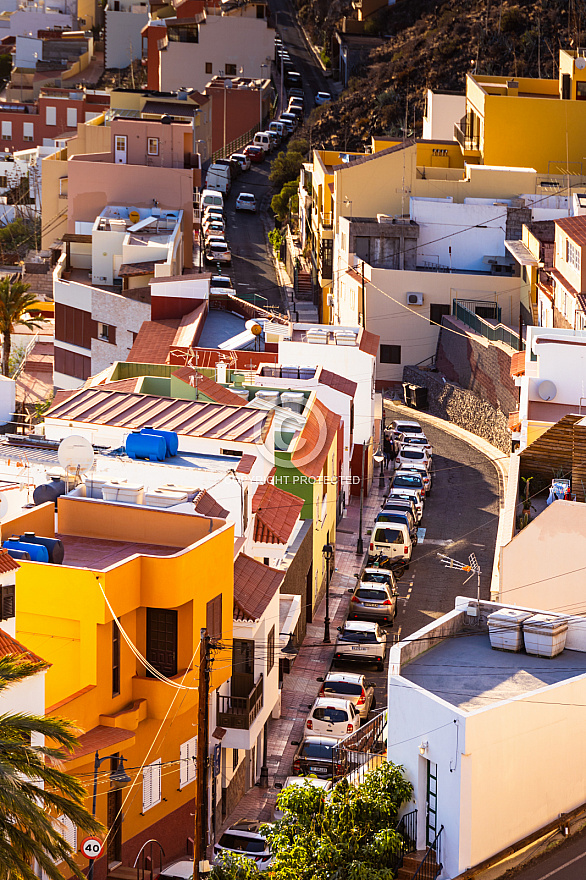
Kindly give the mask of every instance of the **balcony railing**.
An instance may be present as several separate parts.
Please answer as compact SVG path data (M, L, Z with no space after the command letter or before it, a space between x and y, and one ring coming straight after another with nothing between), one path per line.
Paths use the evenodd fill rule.
M478 135L471 135L468 130L468 126L456 123L454 126L454 138L459 143L463 150L471 150L480 151L480 139Z
M330 212L321 212L320 217L320 221L322 229L333 229L333 214Z
M258 681L254 684L252 675L237 674L232 677L231 684L232 694L225 696L217 694L217 724L221 727L234 729L249 730L263 706L263 674L260 675ZM247 690L246 695L237 695L237 691Z

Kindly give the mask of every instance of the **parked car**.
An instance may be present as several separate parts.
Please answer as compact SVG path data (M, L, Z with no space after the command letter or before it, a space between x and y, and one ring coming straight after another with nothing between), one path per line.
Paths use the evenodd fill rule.
M423 513L423 501L421 498L419 491L410 489L411 490L406 490L395 487L396 488L391 487L391 490L387 498L387 502L399 500L408 501L412 503L417 523L419 524L421 521Z
M247 155L251 162L255 164L261 163L264 161L265 151L261 147L254 145L248 145L244 150L245 155Z
M224 223L217 220L210 220L202 224L202 229L205 239L215 235L224 236L225 234L225 228Z
M335 646L334 661L341 660L353 662L373 662L381 672L384 668L384 664L387 636L378 623L361 620L357 621L347 621L343 627L338 627L338 635Z
M401 493L397 489L394 493L391 489L390 495L385 500L381 512L388 510L398 509L396 507L406 508L409 510L414 518L416 524L421 520L417 506L413 497Z
M401 511L393 510L382 510L377 516L375 522L375 526L380 524L389 523L401 523L407 525L412 542L414 546L418 543L417 528L414 517L409 510L405 509Z
M229 276L217 275L212 275L210 282L210 289L233 289L233 284L232 280Z
M316 107L321 105L327 103L331 101L331 97L330 93L321 91L316 94L315 101Z
M385 625L392 625L397 614L397 599L398 593L392 573L376 569L369 580L362 580L357 583L355 588L348 591L352 593L348 616L348 620L375 620Z
M392 421L389 427L392 433L401 433L407 436L417 436L424 435L424 432L420 424L416 421L403 419L398 419Z
M290 131L293 132L297 127L299 121L296 115L292 113L286 112L282 113L279 119L284 122L290 126Z
M234 161L230 158L222 158L217 160L214 164L227 167L230 171L232 179L236 178L240 172L240 167L237 162Z
M389 523L381 523L377 522L373 525L369 549L371 554L381 553L391 560L399 559L408 563L411 559L413 543L409 527L406 523L393 522Z
M299 89L294 87L290 88L288 93L290 97L296 97L300 98L305 103L305 95L303 89Z
M334 781L344 776L348 770L349 762L345 751L335 752L338 742L336 738L329 736L307 735L299 744L292 763L292 774L297 776L310 774L314 774L321 779L328 779Z
M404 443L399 450L395 461L395 465L398 469L402 464L420 463L424 463L429 470L431 467L431 461L430 457L424 448Z
M275 782L275 788L285 791L288 787L296 785L304 786L308 784L316 788L320 788L326 793L332 790L332 780L320 779L315 776L288 776L283 786ZM278 802L273 811L273 821L279 821L285 816L285 811L280 809Z
M266 871L270 866L273 859L269 846L259 830L262 823L254 820L240 820L224 832L214 847L214 865L221 865L220 855L222 851L228 851L242 855L254 861L259 871Z
M235 208L236 210L253 212L257 212L257 203L254 194L244 192L239 194L236 201Z
M209 206L220 207L223 211L224 205L223 195L221 191L212 189L204 189L201 194L201 205L204 212Z
M255 133L253 141L253 145L260 147L265 153L270 152L273 148L269 133L265 131L260 131Z
M331 672L326 675L318 696L335 697L352 700L362 720L366 719L370 710L375 708L376 704L374 684L367 681L364 675L359 673L337 672Z
M172 863L167 867L158 875L161 880L193 880L194 864L193 859L178 859Z
M205 207L202 218L202 224L207 219L214 218L222 221L223 223L225 219L223 208L218 206L213 205L209 205Z
M391 488L403 490L406 489L417 489L420 493L421 499L425 498L426 493L422 475L414 471L407 471L400 469L394 473L391 479Z
M275 132L283 140L287 137L288 131L284 123L277 120L272 120L269 125L269 132Z
M339 739L355 731L360 726L360 715L352 702L341 698L328 697L317 697L307 717L305 726L307 730L319 735L326 735L335 737Z
M226 242L216 239L207 242L205 252L205 258L207 262L214 263L219 263L227 265L231 265L231 253Z
M427 438L423 434L415 436L413 435L409 436L401 435L403 438L401 445L408 445L416 448L420 448L425 450L430 458L432 457L432 447Z
M233 153L230 158L239 165L242 171L248 171L251 166L250 158L246 154L242 153Z
M426 463L422 462L418 462L413 464L402 463L395 474L418 474L422 479L426 497L430 494L432 481L431 471L427 469Z

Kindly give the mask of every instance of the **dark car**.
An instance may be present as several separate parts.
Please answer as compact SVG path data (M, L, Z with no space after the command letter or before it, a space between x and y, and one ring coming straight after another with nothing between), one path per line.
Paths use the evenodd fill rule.
M251 145L246 147L243 151L250 159L252 163L262 163L264 160L265 151L262 148L254 145Z
M410 535L413 543L417 544L417 528L413 518L409 511L406 509L403 511L394 511L388 509L380 512L376 519L376 523L381 523L394 522L406 524L409 528Z
M304 738L298 747L293 760L291 773L297 776L313 774L322 779L340 779L348 770L348 760L343 750L335 750L339 740L330 736L315 736L311 735Z
M223 165L229 168L232 179L236 178L240 173L241 169L239 164L235 161L230 159L217 159L215 164L219 165Z
M407 510L413 518L416 525L418 520L416 506L412 498L406 495L401 496L400 490L396 490L386 499L380 513L382 513L388 510L392 511L395 510Z

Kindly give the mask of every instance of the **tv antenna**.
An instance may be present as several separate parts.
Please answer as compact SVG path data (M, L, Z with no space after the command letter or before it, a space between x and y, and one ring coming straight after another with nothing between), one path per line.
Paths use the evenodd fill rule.
M473 552L469 557L469 562L465 563L442 554L438 554L441 562L447 568L451 568L469 573L469 577L463 582L463 586L476 575L477 579L477 601L480 601L480 580L481 570L475 554Z

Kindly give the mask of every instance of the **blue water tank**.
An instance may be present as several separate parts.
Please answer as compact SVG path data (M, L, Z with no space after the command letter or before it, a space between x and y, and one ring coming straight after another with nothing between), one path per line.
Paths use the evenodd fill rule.
M40 544L33 544L22 542L18 538L14 538L7 541L3 542L3 547L10 551L11 549L15 550L24 551L28 553L32 561L49 563L49 553L46 547Z
M11 549L6 548L9 556L17 560L32 561L29 553L21 550Z
M162 437L165 440L167 452L167 457L172 457L177 455L179 443L177 433L173 432L156 429L150 426L145 426L140 433L144 434L148 434Z
M29 532L21 535L20 538L21 542L41 545L47 548L50 563L59 565L62 564L64 557L64 546L60 539L38 536L34 533Z
M147 459L151 461L165 461L167 446L163 437L157 435L134 432L127 436L125 446L127 455L133 459Z

